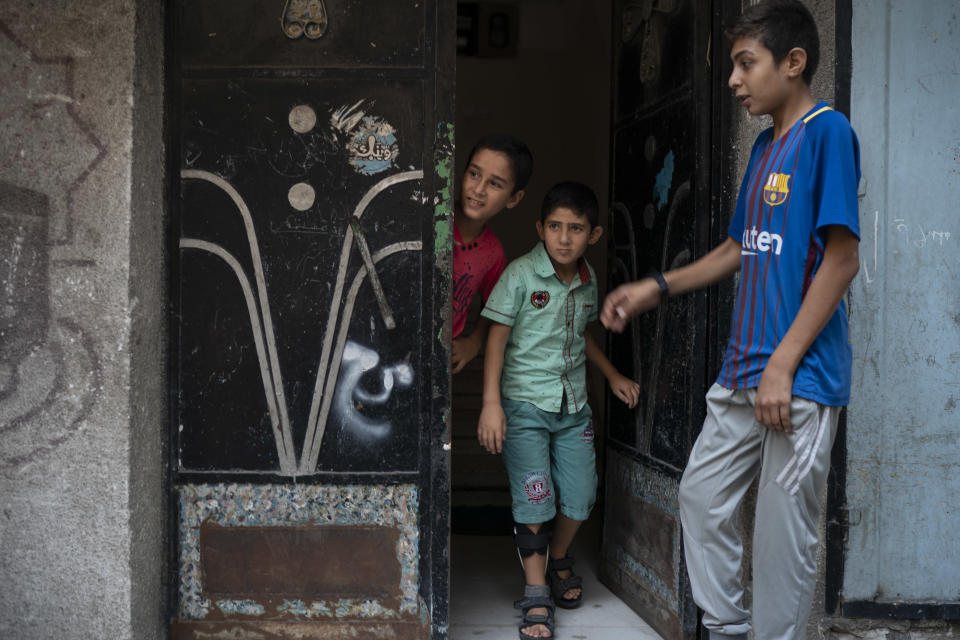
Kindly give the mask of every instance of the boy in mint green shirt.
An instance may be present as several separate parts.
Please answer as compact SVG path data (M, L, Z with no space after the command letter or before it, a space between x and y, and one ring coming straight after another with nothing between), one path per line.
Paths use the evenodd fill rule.
M602 370L615 394L632 408L639 398L639 385L621 375L585 331L587 324L597 319L597 287L595 273L582 256L588 246L596 243L602 234L596 197L586 185L565 181L551 188L544 200L537 228L542 243L507 267L487 301L481 315L491 321L484 364L483 406L478 427L478 440L490 453L502 453L510 480L516 540L526 579L525 597L514 605L525 612L520 627L520 638L552 638L554 607L575 608L582 602L581 579L572 572L573 561L566 553L579 527L588 516L595 500L597 483L592 415L587 399L585 364L587 358ZM540 531L544 523L556 517L552 539Z

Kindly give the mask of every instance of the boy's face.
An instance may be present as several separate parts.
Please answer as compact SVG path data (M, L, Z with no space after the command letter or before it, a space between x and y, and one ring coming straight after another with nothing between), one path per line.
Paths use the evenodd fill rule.
M504 153L487 149L480 149L473 155L463 175L461 187L461 206L463 214L468 218L478 222L485 223L505 208L513 208L522 198L524 194L523 189L513 193L515 183L512 167L508 156Z
M592 228L586 216L572 209L565 207L557 207L545 217L543 221L537 221L537 229L539 237L543 242L554 266L559 271L568 271L572 268L575 269L578 261L588 246L596 243L602 234L602 228L598 226Z
M731 49L731 58L734 65L728 83L738 99L751 115L772 114L787 102L791 91L791 78L795 77L791 65L791 56L786 56L779 65L774 62L773 55L769 49L761 44L757 38L747 37L735 40Z

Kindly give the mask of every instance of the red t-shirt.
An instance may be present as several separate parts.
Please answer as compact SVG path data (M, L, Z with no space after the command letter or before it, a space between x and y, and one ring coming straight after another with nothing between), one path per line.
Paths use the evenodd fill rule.
M494 233L486 225L478 237L471 243L465 245L454 222L454 265L453 274L454 278L452 303L453 311L453 336L457 337L463 330L466 322L467 312L474 296L479 291L485 301L493 289L507 264L501 243Z

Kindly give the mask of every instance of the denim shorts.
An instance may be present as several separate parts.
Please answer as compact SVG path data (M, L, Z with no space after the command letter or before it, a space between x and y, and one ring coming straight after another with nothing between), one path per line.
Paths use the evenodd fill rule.
M503 446L503 458L510 481L513 517L516 522L526 524L538 524L552 519L558 511L574 520L586 520L595 502L598 482L596 466L592 412L587 404L576 414L567 413L565 403L558 414L544 411L532 404L503 398L501 404L506 415L507 431Z

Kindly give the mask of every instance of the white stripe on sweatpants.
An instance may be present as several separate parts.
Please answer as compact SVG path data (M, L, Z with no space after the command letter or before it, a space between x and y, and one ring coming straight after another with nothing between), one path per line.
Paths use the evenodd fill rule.
M817 438L812 447L808 448L805 459L797 463L797 471L790 478L786 485L780 485L790 493L794 497L800 489L800 484L810 471L810 469L813 465L814 454L820 450L820 444L823 440L823 435L830 429L830 411L824 411L822 407L819 412L819 417L817 428ZM803 464L803 471L800 471L800 464Z
M807 430L801 437L797 444L795 452L788 462L783 468L777 477L776 482L784 487L784 479L793 469L799 465L798 459L801 451L807 451L810 444L815 439L816 435L815 430Z
M809 472L813 464L815 452L819 450L824 435L830 428L830 412L825 410L821 407L818 413L818 422L816 430L811 430L811 435L807 440L811 441L811 446L807 446L803 454L797 462L796 468L784 484L781 480L782 472L776 481L791 495L796 495L802 481Z

